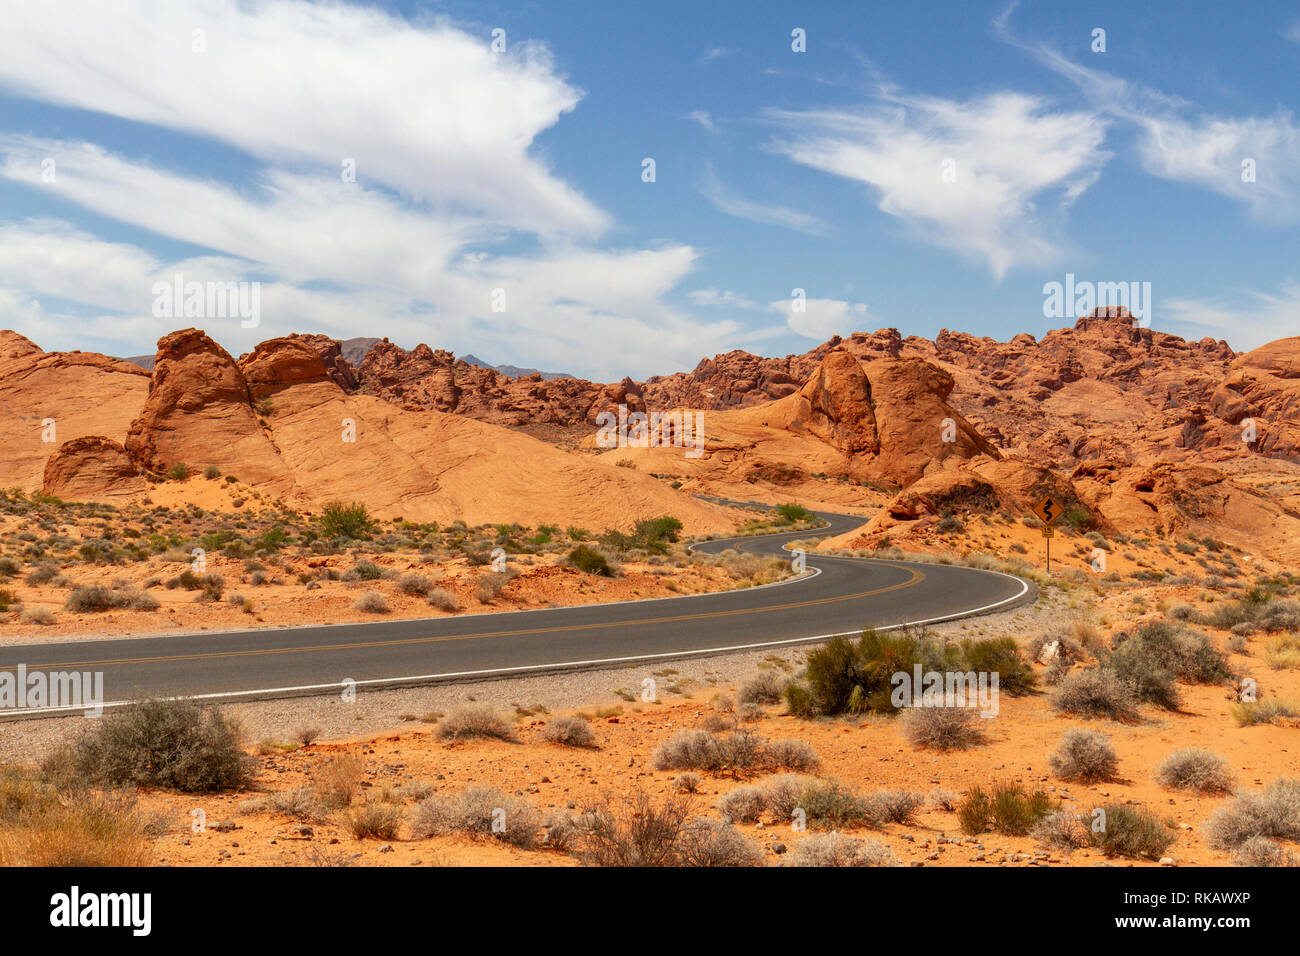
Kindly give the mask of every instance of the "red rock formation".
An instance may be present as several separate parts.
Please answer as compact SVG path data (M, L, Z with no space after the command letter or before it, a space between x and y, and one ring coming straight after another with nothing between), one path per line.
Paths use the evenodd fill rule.
M46 461L42 484L42 493L70 500L98 500L141 492L147 488L147 484L134 465L122 444L103 436L83 436L63 443Z
M258 422L251 405L248 385L231 355L197 328L167 334L159 341L148 396L142 410L127 432L125 448L140 469L159 473L178 463L200 468L213 465L250 483L271 483L277 491L286 489L292 481L272 442Z

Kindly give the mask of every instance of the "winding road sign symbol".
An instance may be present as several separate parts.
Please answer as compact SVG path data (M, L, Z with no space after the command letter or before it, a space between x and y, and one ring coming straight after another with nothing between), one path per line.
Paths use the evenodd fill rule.
M1063 507L1051 494L1043 496L1033 507L1034 514L1042 520L1045 525L1051 526L1063 515L1064 511Z

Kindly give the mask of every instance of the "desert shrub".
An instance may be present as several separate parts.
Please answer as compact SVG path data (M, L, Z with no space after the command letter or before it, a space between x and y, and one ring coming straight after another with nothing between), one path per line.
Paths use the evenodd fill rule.
M1233 861L1236 865L1244 867L1294 867L1300 864L1300 860L1288 852L1276 841L1263 837L1251 837L1240 844L1234 852Z
M339 753L326 759L314 769L311 775L312 790L319 805L327 810L335 810L347 807L359 791L365 770L359 758L352 753Z
M101 585L74 587L66 599L64 609L76 613L93 613L123 607L129 599L125 592L117 591Z
M918 664L924 672L998 672L1000 690L1015 695L1031 690L1036 680L1031 668L1023 660L1013 640L1001 639L984 641L966 640L955 645L947 644L931 633L884 634L868 629L856 642L844 637L834 638L808 654L804 679L788 684L783 692L790 712L796 716L809 717L842 713L897 713L892 675L899 672L912 673Z
M543 729L542 737L547 741L573 747L593 748L596 744L595 735L588 721L578 717L557 717L548 722Z
M1208 636L1201 632L1183 625L1164 621L1154 621L1142 625L1133 636L1121 641L1117 653L1129 649L1153 659L1179 679L1193 683L1219 684L1232 676L1225 657L1216 649Z
M875 840L849 838L834 832L827 834L811 834L801 841L790 856L790 865L800 867L845 867L896 866L900 865L890 849L884 844Z
M66 765L75 778L106 786L144 786L188 792L212 792L246 786L251 778L252 761L241 749L238 727L218 710L182 700L153 699L140 701L101 717L96 728L77 739L66 754Z
M684 793L694 793L698 792L701 782L701 778L695 773L683 773L674 779L673 784L675 790Z
M686 796L671 796L657 804L645 792L638 791L621 799L608 797L583 813L578 822L579 836L576 855L583 864L593 866L673 866L679 864L681 835L689 820L690 802Z
M1008 835L1025 835L1052 811L1051 798L1042 790L1029 792L1019 782L1004 782L995 785L990 793L977 786L972 788L957 810L959 822L964 832L974 836L984 832L991 826L997 832Z
M491 738L503 740L513 740L513 732L511 724L492 707L485 704L475 704L461 707L450 712L438 721L437 730L439 738L445 741L453 741L478 738Z
M838 782L833 780L809 779L800 790L798 808L804 811L808 823L821 828L833 828L858 825L869 821L869 807L866 799Z
M756 785L742 785L731 790L721 796L716 805L720 813L728 820L743 823L756 822L767 808L766 795L762 786Z
M770 670L764 670L757 673L742 684L737 695L738 700L742 703L767 704L773 704L779 701L786 682L783 678Z
M1081 814L1062 811L1049 814L1038 822L1029 833L1033 838L1043 843L1069 852L1092 844L1088 818Z
M812 513L805 507L794 503L788 503L775 506L774 510L781 520L785 523L796 523L808 520L812 517Z
M1102 806L1104 814L1100 827L1090 827L1091 843L1107 856L1120 856L1158 860L1175 840L1175 833L1166 824L1151 813L1120 804Z
M412 571L408 571L400 576L398 580L398 587L404 593L419 596L427 596L433 586L433 580L427 575Z
M350 504L346 504L337 501L326 504L317 520L322 536L328 539L339 537L360 540L368 539L377 529L377 525L371 518L365 505L355 501Z
M566 563L585 573L612 577L614 572L604 555L587 545L579 545L570 551L566 558Z
M377 800L368 800L346 812L344 816L344 822L354 839L374 839L391 840L396 839L402 820L402 808L394 803Z
M499 596L511 579L509 574L498 572L491 572L478 576L476 583L476 596L480 603L489 603Z
M1173 673L1161 665L1157 659L1147 655L1137 642L1129 642L1112 653L1103 663L1103 669L1113 673L1125 687L1129 689L1136 699L1170 710L1177 710L1180 700Z
M1266 603L1255 618L1255 622L1262 630L1271 632L1300 630L1300 602L1293 600L1277 600Z
M542 822L543 834L542 841L546 849L554 850L560 852L567 852L572 849L578 836L578 829L574 819L564 813L551 813Z
M11 557L5 556L0 558L0 579L8 579L17 575L21 570L23 564Z
M353 605L354 609L368 613L385 614L391 612L391 606L386 596L380 592L372 590L367 590L357 598Z
M183 463L176 463L169 467L165 473L166 477L172 480L180 481L188 478L190 473L188 466Z
M1059 779L1084 782L1095 782L1115 778L1119 760L1107 736L1098 732L1075 728L1068 731L1063 737L1056 751L1048 756L1048 764Z
M675 865L690 867L724 867L757 866L762 864L762 851L730 824L705 818L697 818L688 822L682 829L678 842Z
M1024 658L1014 638L1002 638L980 639L968 638L959 642L960 654L960 664L956 669L961 671L991 674L998 674L998 692L1020 697L1034 690L1038 681L1032 667Z
M761 763L766 767L789 770L795 772L808 772L814 770L821 762L809 744L800 740L786 739L767 743L762 746Z
M426 597L427 604L448 612L454 612L460 610L460 606L454 594L443 588L431 588Z
M1200 793L1229 792L1232 788L1232 778L1222 757L1208 750L1196 748L1185 748L1170 753L1156 768L1156 780L1165 788L1194 791Z
M905 709L902 718L902 729L914 746L944 751L967 748L980 742L983 738L977 723L979 719L975 711L964 707L948 707L916 706Z
M938 809L950 812L954 812L959 804L960 796L955 792L949 789L936 787L929 792L928 799L929 803Z
M58 566L52 562L43 562L31 571L26 577L26 583L30 585L35 586L49 583L59 577L60 571Z
M55 624L55 615L48 608L40 607L26 608L20 616L20 622L26 624L34 624L44 626Z
M303 746L308 746L320 737L321 733L320 728L312 726L313 727L302 727L298 728L293 731L293 737Z
M763 762L763 740L751 731L739 730L725 736L716 736L702 730L681 731L658 747L652 757L654 768L662 770L679 769L702 770L717 772L734 772L756 768Z
M412 835L417 839L452 833L459 833L473 837L497 839L522 849L529 849L537 844L542 821L539 812L530 804L495 788L475 786L450 796L434 795L416 804L411 825Z
M373 581L382 579L384 575L384 569L374 562L367 559L361 559L355 563L351 569L344 574L344 580L354 580Z
M1179 603L1171 606L1167 612L1167 616L1171 619L1177 621L1195 621L1198 617L1198 612L1194 606L1184 603Z
M1278 778L1262 793L1239 791L1230 802L1218 808L1208 821L1205 828L1209 844L1216 849L1234 850L1249 839L1259 837L1287 840L1300 840L1300 778Z
M1131 690L1111 671L1101 666L1068 674L1059 681L1052 695L1051 706L1057 711L1083 717L1110 719L1120 721L1132 721L1138 718L1135 698Z
M909 824L914 820L915 814L925 803L925 798L918 793L905 790L878 790L865 797L866 817L871 824L877 826L887 823Z

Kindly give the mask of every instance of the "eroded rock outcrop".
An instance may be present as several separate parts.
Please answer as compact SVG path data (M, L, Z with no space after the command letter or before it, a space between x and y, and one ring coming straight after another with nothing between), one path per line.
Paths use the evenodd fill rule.
M99 500L142 492L147 488L147 483L134 465L122 444L107 437L93 435L76 438L61 444L46 461L42 483L42 493L68 500Z

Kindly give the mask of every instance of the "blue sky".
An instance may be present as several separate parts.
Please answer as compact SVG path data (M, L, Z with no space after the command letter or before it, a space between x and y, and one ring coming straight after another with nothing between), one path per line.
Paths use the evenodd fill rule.
M1045 282L1150 282L1150 326L1196 339L1209 334L1243 350L1300 330L1300 5L1262 2L1241 8L1205 3L654 3L236 3L231 0L104 4L22 4L0 34L0 327L14 327L44 346L146 354L171 329L199 324L235 353L292 330L380 336L608 380L690 369L701 357L734 348L779 355L807 350L832 334L889 327L932 338L942 327L1005 339L1070 324L1043 314ZM260 324L244 329L237 317L154 315L155 282L260 281ZM806 311L791 312L793 289L804 289ZM806 31L806 52L792 51L793 29ZM506 31L504 53L490 49L496 28ZM643 182L643 159L655 160L655 182ZM1093 51L1095 28L1105 30L1105 52ZM353 161L356 182L339 175Z

